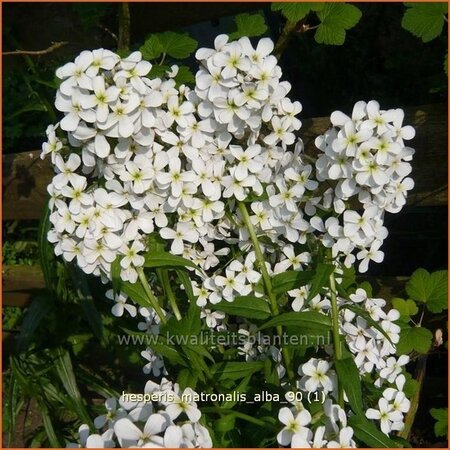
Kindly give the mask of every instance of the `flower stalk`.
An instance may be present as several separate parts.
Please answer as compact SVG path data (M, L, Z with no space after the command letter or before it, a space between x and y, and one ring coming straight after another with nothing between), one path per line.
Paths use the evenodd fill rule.
M238 202L238 206L245 224L250 236L261 272L266 292L269 299L271 311L274 317L279 315L279 310L276 297L273 291L269 273L268 273L264 258L256 233L255 229L251 221L246 205L242 202ZM282 353L285 364L288 377L292 384L295 379L294 373L291 366L291 359L289 349L284 346ZM280 325L276 327L278 335L282 337L282 326ZM292 389L296 386L292 385Z
M136 269L138 274L139 279L142 285L147 296L148 301L157 314L162 324L166 324L167 322L163 311L159 305L157 298L154 295L148 282L143 268L141 267Z

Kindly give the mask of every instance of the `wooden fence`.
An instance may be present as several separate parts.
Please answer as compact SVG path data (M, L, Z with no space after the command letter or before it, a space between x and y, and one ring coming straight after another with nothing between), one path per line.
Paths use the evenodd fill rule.
M410 145L417 150L412 163L415 186L406 204L420 206L447 206L448 191L447 166L448 155L447 120L447 104L414 107L405 109L405 124L412 124L416 129L416 136ZM45 207L47 195L46 187L51 179L53 173L48 160L40 160L40 150L2 156L3 220L18 220L39 219ZM23 306L28 303L34 290L45 287L40 266L3 266L3 305ZM330 125L328 116L303 120L303 125L300 131L308 153L314 150L314 138L324 132ZM388 287L390 283L383 279L382 283Z

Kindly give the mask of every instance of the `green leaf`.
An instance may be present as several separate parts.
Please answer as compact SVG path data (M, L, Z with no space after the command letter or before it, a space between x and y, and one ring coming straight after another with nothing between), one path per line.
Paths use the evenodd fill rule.
M193 85L195 82L195 77L191 70L188 66L180 66L177 74L174 78L177 87L178 87L183 84L186 85Z
M152 306L148 299L144 288L138 279L137 283L123 282L121 284L121 291L130 297L133 301L141 306L146 307Z
M313 311L306 311L304 312L290 312L278 315L261 326L260 329L261 330L280 325L287 326L294 326L309 330L326 331L331 329L331 320L329 316Z
M54 303L48 296L38 296L33 298L30 306L25 314L21 327L18 339L18 348L19 352L26 350L33 338L35 332L42 320L46 318L53 307Z
M445 22L445 14L447 14L447 2L437 2L421 3L404 3L407 7L401 23L402 27L424 42L428 42L439 36L442 32Z
M53 264L51 262L54 258L53 248L47 238L47 234L51 226L50 219L50 210L48 206L48 200L39 224L38 235L38 240L39 258L46 286L53 295L55 280L57 277Z
M103 325L100 313L95 305L88 283L86 274L76 266L71 266L69 270L70 270L72 278L77 294L77 301L80 305L87 320L95 336L101 341L103 338Z
M157 36L162 47L162 52L176 59L185 59L189 57L197 48L198 42L187 34L169 31L162 33L158 33Z
M253 319L267 319L271 313L270 306L264 298L260 298L248 295L250 296L240 296L235 298L232 302L222 301L216 304L212 304L208 306L209 309L221 311L233 315Z
M152 34L139 49L141 52L144 59L149 60L153 60L160 57L163 51L163 47L161 42L157 34Z
M60 347L57 347L54 351L54 365L64 388L73 401L76 406L76 411L81 420L90 424L92 423L91 419L83 403L81 395L78 388L70 356L68 352Z
M403 391L407 398L411 398L417 391L419 387L420 386L418 381L417 380L413 378L411 374L407 372L404 373L406 379L405 386L404 384Z
M263 15L258 13L254 14L243 13L236 16L235 19L237 30L229 34L230 40L234 40L244 36L250 37L259 36L263 35L267 30L267 26Z
M243 378L249 375L259 371L263 369L264 365L264 361L255 361L253 362L224 362L213 365L211 371L214 376L214 380L219 381L225 380L227 379L231 380L235 380Z
M345 40L347 30L355 26L361 18L362 14L360 10L356 6L345 3L326 3L323 9L316 14L321 22L315 33L315 40L319 43L331 45L342 45Z
M365 444L369 447L374 448L397 448L401 445L390 439L376 427L374 423L370 421L363 416L358 415L356 416L350 416L348 419L349 426L353 428L355 436Z
M193 291L192 284L192 283L187 272L181 269L177 269L176 272L178 276L179 280L180 280L184 287L184 289L190 302L195 303L196 303L196 298Z
M43 401L40 401L38 405L44 427L51 446L56 448L60 448L61 444L56 434L55 429L53 423L51 419L50 413L47 407Z
M416 351L423 354L427 353L430 348L432 344L433 335L431 331L423 327L414 327L410 328L402 328L400 335L400 340L396 346L397 354L408 354L415 350Z
M319 294L323 287L328 286L330 276L335 271L335 266L330 264L319 263L316 268L307 300L309 301Z
M401 298L393 298L392 300L392 304L395 309L399 311L400 314L403 319L409 320L410 317L415 315L417 314L419 310L416 304L413 300L409 299L405 300Z
M293 3L289 2L273 2L271 6L272 11L280 11L287 20L291 22L297 22L304 18L310 11L320 11L324 8L325 4L320 2L315 3L311 2L297 2Z
M166 72L170 70L170 67L166 65L153 65L150 71L146 76L150 79L161 78L165 76Z
M437 437L447 437L448 433L448 408L431 408L430 413L434 419L438 420L437 421L434 426L434 432Z
M276 295L281 294L293 289L296 289L309 283L313 279L314 273L311 271L288 271L275 275L272 279L272 285L273 291Z
M119 254L115 259L111 265L111 278L113 289L114 295L115 295L120 292L120 288L122 281L120 275L121 273L121 269L120 262L122 258Z
M428 310L434 313L438 313L441 312L448 307L447 303L448 289L447 285L448 273L446 270L434 272L431 274L422 268L415 271L406 285L406 291L411 298L417 302L425 303Z
M448 75L448 51L445 56L443 65L445 74L446 74L447 77Z
M224 433L232 430L236 427L235 423L236 417L232 414L227 414L217 419L219 420L214 421L214 430Z
M191 261L180 256L174 255L167 252L153 252L149 251L145 255L145 260L144 267L152 268L169 267L189 267L202 271L199 267Z
M338 380L341 384L348 398L353 411L357 415L363 415L363 403L361 385L361 381L358 369L352 357L335 361L335 366L338 377Z

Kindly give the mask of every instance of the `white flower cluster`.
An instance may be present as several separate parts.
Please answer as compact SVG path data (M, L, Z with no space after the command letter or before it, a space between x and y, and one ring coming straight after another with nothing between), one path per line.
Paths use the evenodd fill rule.
M145 236L156 230L163 238L171 241L171 251L201 262L203 268L213 267L218 261L213 241L228 239L236 217L225 217L225 198L244 200L249 194L264 195L264 186L273 183L271 205L279 207L271 223L264 219L266 203L256 202L251 205L256 219L264 229L286 228L288 239L294 243L299 234L291 229L305 226L292 200L301 198L305 188L311 189L307 179L312 167L295 162L288 173L295 177L297 169L302 169L303 177L288 194L284 179L275 175L294 158L294 153L284 153L285 146L294 142L294 133L302 125L295 115L302 109L299 102L292 103L286 96L290 89L289 83L280 81L281 71L271 53L273 42L263 38L255 51L246 37L228 44L226 35L216 38L216 50L201 49L196 53L203 66L198 72L195 90L182 86L177 90L174 80L148 79L151 63L141 60L141 53L135 52L125 59L107 50L84 51L74 61L57 70L57 76L63 80L57 93L56 107L66 115L59 124L48 128L42 156L51 152L56 174L49 188L52 227L48 239L55 244L55 252L69 261L75 260L84 271L109 278L111 265L117 254L121 255L121 278L133 282L137 279L136 267L144 265ZM69 142L57 138L57 128L67 132ZM282 208L285 197L289 203L288 208ZM175 76L177 69L175 65L169 76Z
M379 250L388 233L383 224L384 212L398 213L406 203L407 192L415 186L413 180L408 176L412 169L410 162L415 150L405 146L404 141L412 139L416 133L412 126L403 126L404 113L402 109L381 110L378 102L373 100L368 102L360 101L355 104L351 118L338 110L331 114L332 127L315 140L317 148L323 152L316 161L316 176L318 181L332 180L337 183L334 189L331 188L324 193L324 205L335 213L324 222L320 217L313 217L310 224L322 234L322 240L325 246L332 248L334 256L345 255L345 264L350 267L355 261L354 250L359 250L355 257L360 261L359 272L367 272L369 260L381 262L385 254ZM354 205L356 199L363 207L363 211L359 212L350 209L348 205ZM339 220L334 214L340 215Z
M131 401L123 396L118 399L114 398L107 399L105 403L105 413L93 420L98 433L91 433L87 425L81 425L79 430L80 438L80 445L71 442L67 447L103 448L110 448L118 446L123 448L134 447L185 448L212 448L212 442L208 430L198 422L202 415L195 402L196 394L190 387L182 391L179 386L163 378L159 385L150 380L146 383L144 392L138 401Z
M347 414L339 405L333 404L331 400L326 399L323 406L325 420L325 424L316 427L314 431L311 430L312 420L310 412L305 408L301 402L293 402L292 408L284 407L280 409L278 417L284 428L278 433L277 438L278 443L283 446L289 446L293 448L355 448L356 445L353 439L353 429L347 425Z
M315 140L321 155L311 163L295 133L302 125L296 117L302 105L287 98L291 85L281 79L282 72L271 52L274 46L270 39L261 39L255 49L247 37L229 43L226 35L217 36L213 49L200 49L195 53L200 65L193 89L175 84L176 66L162 79L148 77L152 66L136 51L125 59L105 49L86 51L56 72L61 81L55 105L65 116L57 125L47 127L48 141L43 144L42 157L50 153L56 174L48 188L51 209L48 239L55 244L55 253L68 261L75 261L84 272L110 280L112 262L119 256L123 281L137 282L139 268L144 265L149 235L155 233L169 243L171 254L181 255L204 269L202 281L191 280L201 315L209 329L228 330L227 315L208 309L208 305L246 295L262 296L261 273L242 211L242 201L260 241L268 275L308 268L315 255L317 241L330 249L337 264L353 265L358 259L360 272L367 271L370 260L380 262L384 255L380 248L388 233L383 224L385 212L396 213L404 206L407 193L413 186L410 161L414 151L403 143L414 136L414 128L402 125L403 110L382 111L376 101L356 103L351 118L338 111L331 115L333 127ZM80 430L81 445L100 447L117 443L122 446L211 447L208 431L198 423L200 413L194 403L182 401L179 387L165 381L159 386L149 381L145 392L170 391L177 397L174 403L126 403L107 400L107 415L96 420L100 434L90 435L84 425ZM388 385L378 402L379 410L369 408L367 417L380 420L383 433L400 429L409 404L403 393L405 357L392 358L399 335L397 311L384 312L385 300L368 298L360 289L350 299L362 305L384 334L348 309L341 316L341 329L361 374L377 374L376 386ZM311 414L299 404L280 410L280 421L286 426L278 436L279 444L301 447L354 447L353 430L347 426L345 411L328 401L325 405L326 424L311 431ZM247 360L272 358L281 380L286 373L280 348L255 342L254 336L262 337L254 325L244 319L235 327L243 339L237 353ZM337 383L329 361L312 358L299 368L298 388L333 393ZM329 294L319 295L308 301L309 286L288 291L293 311L315 310L327 315L330 308ZM124 293L106 293L113 302L112 313L119 318L125 311L133 317L139 312ZM143 371L158 377L167 374L162 357L149 348L141 353L147 361ZM158 334L160 319L150 308L140 308L139 330ZM174 422L183 412L189 420L182 425ZM323 192L319 189L323 181L334 186ZM67 133L67 139L57 137L61 131Z

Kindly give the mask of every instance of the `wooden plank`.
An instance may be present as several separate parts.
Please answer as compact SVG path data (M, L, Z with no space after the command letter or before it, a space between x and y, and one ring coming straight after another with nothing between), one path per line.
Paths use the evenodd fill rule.
M46 203L47 193L47 186L53 175L53 171L49 159L41 160L39 156L42 151L39 150L15 154L3 155L2 160L2 187L3 191L2 198L3 203L2 210L2 214L3 220L18 219L16 220L36 219L40 218Z
M3 291L2 300L3 306L14 306L23 307L27 305L31 299L34 290L44 288L45 284L43 275L39 265L28 266L20 265L7 265L2 268Z
M413 167L412 177L417 185L408 198L408 205L439 206L446 205L448 196L447 185L447 162L448 158L447 141L447 108L445 104L438 104L409 108L405 108L405 124L412 124L416 129L416 138L409 144L417 150L412 163ZM43 161L39 158L40 150L3 156L3 178L2 182L3 190L3 220L16 219L39 219L42 213L47 195L46 187L52 176L52 170L49 164L49 158ZM330 125L328 116L309 119L304 119L300 134L304 140L306 150L309 154L318 152L314 145L314 140L316 136L324 132Z

